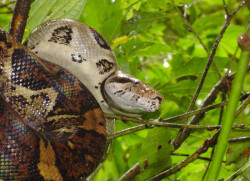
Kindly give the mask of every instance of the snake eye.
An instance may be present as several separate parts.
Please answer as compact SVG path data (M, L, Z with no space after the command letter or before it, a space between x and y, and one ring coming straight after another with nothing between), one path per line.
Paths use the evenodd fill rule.
M136 87L137 87L141 84L139 82L135 82L133 86Z
M129 83L133 81L129 79L124 77L116 77L114 78L113 78L111 82L124 83Z

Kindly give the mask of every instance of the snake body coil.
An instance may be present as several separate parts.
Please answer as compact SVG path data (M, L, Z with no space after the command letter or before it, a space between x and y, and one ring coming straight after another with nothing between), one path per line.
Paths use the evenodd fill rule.
M152 112L159 108L163 100L160 94L144 83L134 77L119 70L117 64L114 53L102 36L92 28L82 23L67 19L61 19L48 22L38 27L31 35L27 43L29 50L0 29L0 139L0 180L77 180L84 179L93 172L103 158L107 146L106 135L113 132L113 121L104 119L103 113L115 113L136 116L144 112Z
M6 180L75 180L85 177L91 173L99 163L105 150L106 138L105 121L101 110L96 100L88 90L78 79L61 67L39 59L2 30L0 30L0 81L1 99L0 116L1 120L0 125L0 157L1 179Z
M149 86L132 76L119 70L118 69L116 58L112 50L104 38L92 28L84 24L74 20L66 19L59 19L57 20L50 21L38 27L30 36L27 42L27 47L38 56L43 59L47 60L63 67L76 76L88 88L98 101L102 109L106 113L115 113L128 115L132 116L140 114L144 112L153 112L159 108L163 100L161 95Z

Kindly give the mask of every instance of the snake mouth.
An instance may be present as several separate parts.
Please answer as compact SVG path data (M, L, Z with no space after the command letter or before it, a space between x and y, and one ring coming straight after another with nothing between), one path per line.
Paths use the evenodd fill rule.
M134 77L121 71L117 71L109 76L103 83L101 88L103 97L110 107L111 110L116 113L128 115L132 116L135 115L140 115L146 112L153 112L160 108L160 106L163 101L163 97L156 91L141 81Z

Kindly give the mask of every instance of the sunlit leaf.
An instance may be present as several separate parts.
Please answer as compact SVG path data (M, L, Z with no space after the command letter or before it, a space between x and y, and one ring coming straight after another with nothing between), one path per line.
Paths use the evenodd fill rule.
M141 170L145 170L137 177L137 180L145 180L150 177L151 177L155 174L168 168L171 166L171 160L170 153L172 150L172 146L169 142L171 137L168 128L155 128L151 130L149 130L147 138L144 141L141 148L141 153L139 158ZM147 166L145 166L145 162L147 162Z
M31 32L39 25L47 21L54 19L66 18L78 20L84 8L86 1L87 0L53 0L47 1L49 0L37 0L32 3L31 7L31 11L30 11L28 20L23 41L25 41Z

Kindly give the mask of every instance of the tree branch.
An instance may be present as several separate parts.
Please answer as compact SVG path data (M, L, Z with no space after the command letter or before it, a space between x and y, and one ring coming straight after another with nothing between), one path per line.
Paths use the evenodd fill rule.
M148 159L144 160L144 164L142 170L141 169L139 163L137 163L122 176L118 181L129 181L136 177L138 175L146 169L148 165L148 160L146 160Z
M175 173L179 171L187 165L197 159L203 159L201 160L211 161L211 159L209 158L199 156L207 151L209 147L212 147L216 145L218 136L220 131L219 129L210 139L204 141L203 145L194 153L192 155L176 153L171 153L171 155L179 156L183 156L187 157L187 158L174 167L171 168L159 174L154 177L149 179L148 181L156 181L162 179ZM120 181L128 181L132 179L132 178L128 179L128 177L125 177L129 180L124 179L124 175L133 175L133 178L138 175L141 173L139 163L136 163L133 167L126 172L119 180ZM236 142L240 142L249 141L250 137L237 137L239 138L234 138L229 140L229 143ZM223 161L224 163L226 162L224 161ZM146 169L146 167L143 168ZM123 178L123 180L120 179Z
M15 3L15 1L11 1L7 3L5 3L0 5L0 8L8 7L9 5Z
M171 153L171 155L176 156L183 156L188 157L191 155L187 154L175 153ZM211 158L206 157L202 157L200 156L196 159L199 159L207 161L211 161ZM225 161L224 162L225 164Z
M190 112L192 109L197 99L204 82L206 76L208 72L210 66L212 62L218 46L227 28L230 24L232 18L244 4L245 2L246 1L242 1L242 2L235 10L235 11L228 16L227 17L226 21L219 35L216 39L214 43L212 51L209 56L207 64L203 72L203 74L199 83L196 90L192 100L187 111L188 112ZM182 134L182 130L180 130L179 134ZM186 121L185 119L183 123L185 123L187 122L187 118Z
M228 13L227 7L225 3L225 0L223 0L223 7L225 11L227 18L229 15L229 11Z
M249 52L247 51L242 51L242 54L240 59L239 62L234 84L232 85L232 89L230 93L230 96L228 105L225 112L225 116L223 118L221 133L218 139L218 144L217 144L211 165L208 170L208 174L206 178L206 180L216 180L220 170L223 155L225 154L230 133L234 121L234 117L236 113L237 105L243 86L244 79L247 72L247 66L249 59Z
M202 46L205 51L209 57L209 52L207 48L199 36L194 30L191 25L186 18L187 17L182 16L182 17L184 21L188 27L190 32L192 32ZM220 78L222 77L218 68L215 62L213 60L212 65L216 72L219 78Z
M234 74L233 74L229 76L225 76L216 84L215 85L207 96L203 101L198 110L205 107L206 106L212 104L215 100L220 92L226 92L228 89L228 85L231 85L231 82L234 77ZM182 143L190 134L191 130L189 129L181 129L177 135L172 141L172 143L175 149L178 149ZM188 123L189 124L197 124L205 115L203 112L202 114L198 114L192 117Z
M240 137L229 139L228 143L229 141L229 143L242 142L250 141L250 136L246 136L244 137Z
M242 174L242 172L246 171L246 168L247 170L250 166L250 161L249 161L234 173L223 181L230 181L237 177L238 176Z
M199 129L205 129L209 131L212 131L216 129L220 129L221 127L221 125L195 125L183 124L167 123L155 121L149 121L145 122L145 120L136 120L136 123L142 123L142 125L139 125L134 127L128 128L113 134L110 134L107 138L107 140L111 140L129 134L139 131L156 127L163 127L180 128ZM246 126L243 125L243 124L233 125L232 129L239 129L250 130L250 127ZM123 118L123 121L127 121L129 120L124 120Z
M30 9L30 6L32 2L32 0L17 0L14 12L10 29L9 34L13 36L17 41L21 42L24 32L26 24L28 18L28 14Z
M235 118L238 117L238 116L246 107L250 102L250 98L248 94L248 98L244 101L243 102L237 110L235 116Z

